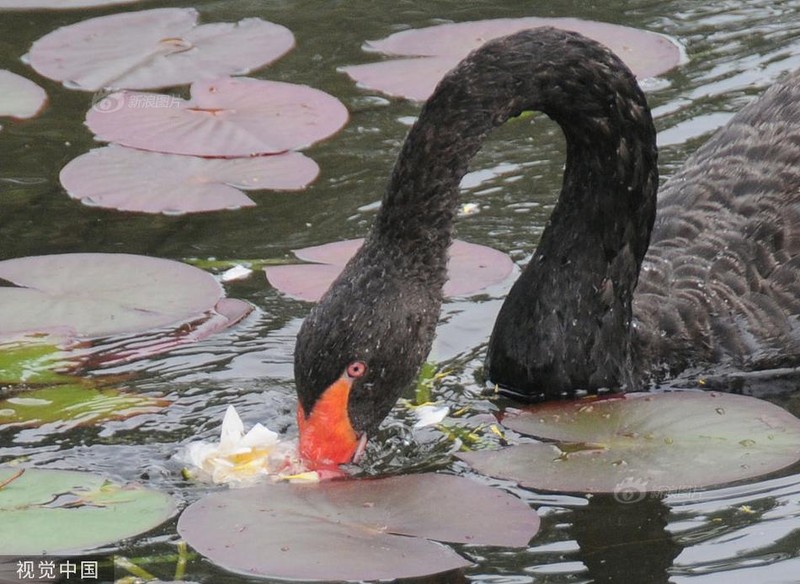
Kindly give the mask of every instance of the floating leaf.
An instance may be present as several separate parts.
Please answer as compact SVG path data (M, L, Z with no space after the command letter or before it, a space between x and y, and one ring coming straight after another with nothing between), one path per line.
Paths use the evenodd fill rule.
M50 431L65 431L78 426L100 423L109 420L123 420L141 414L158 412L171 403L167 400L130 393L109 388L99 389L87 384L73 383L65 384L26 391L8 399L0 400L0 425L29 426L37 427L46 424L51 424Z
M371 480L331 481L308 485L283 484L214 493L191 505L179 519L178 532L197 551L226 569L250 576L308 580L376 580L414 577L457 569L470 563L445 547L427 540L513 547L525 546L538 529L539 518L524 502L503 492L460 477L431 474L422 474Z
M505 419L504 424L517 431L560 443L524 444L502 450L462 453L457 455L480 472L517 481L527 487L563 492L614 492L619 493L676 492L760 476L784 468L800 459L800 421L782 408L765 401L738 395L686 391L656 394L630 394L623 398L548 404Z
M141 149L168 153L215 157L232 157L279 153L304 147L330 136L342 128L348 119L347 109L339 100L326 93L307 86L245 78L222 78L211 81L196 82L192 85L190 101L172 97L160 105L153 94L125 91L108 95L87 113L86 123L99 139Z
M8 116L16 118L31 118L37 115L44 106L47 100L47 95L44 90L33 82L25 78L6 70L0 70L0 116Z
M301 249L294 252L298 259L315 263L275 266L269 266L264 269L271 286L294 298L311 302L318 301L343 269L348 260L353 256L363 243L363 239L353 239ZM449 250L448 279L444 287L444 295L449 296L465 296L474 294L494 284L501 282L511 274L514 264L506 254L485 246L455 240Z
M199 315L193 320L184 322L175 328L158 329L129 336L126 340L118 337L92 343L93 352L85 355L85 365L89 370L101 366L117 365L162 354L180 347L203 340L214 334L234 325L252 312L253 306L247 302L232 298L222 298L211 310Z
M23 10L46 9L72 9L85 8L99 6L108 6L122 4L131 4L142 0L0 0L0 10Z
M17 287L0 287L0 330L5 334L24 331L68 330L75 336L92 337L142 331L158 327L173 326L196 318L213 309L222 296L222 288L211 275L194 267L174 261L127 254L61 254L18 258L0 262L0 279L13 283Z
M162 523L174 514L176 506L169 495L134 485L122 486L90 473L30 468L0 488L0 547L4 554L29 555L79 553L147 531ZM0 468L0 485L20 471L15 468Z
M387 94L422 101L430 96L439 80L471 51L492 39L512 34L527 29L549 26L581 33L608 46L640 77L650 77L664 73L680 63L681 51L677 44L665 36L619 25L568 18L549 18L528 17L515 19L498 19L446 24L420 29L401 31L381 40L367 42L363 48L368 51L376 51L387 55L413 57L339 68L361 86L380 91Z
M87 91L96 91L107 88L122 89L152 89L180 85L232 74L244 74L264 66L279 58L294 46L294 37L286 27L251 17L236 23L220 23L197 25L198 12L191 8L160 8L149 10L116 14L90 19L55 30L35 42L26 58L34 69L43 76L62 82L69 88Z
M95 149L73 160L62 169L60 176L62 185L71 197L80 200L86 205L150 213L178 214L231 209L254 206L254 202L240 190L295 190L304 188L316 178L319 169L314 161L296 151L277 155L230 159L212 159L147 152L113 145L108 147Z
M32 385L66 383L71 381L75 378L58 372L69 368L69 364L66 360L64 352L55 345L33 339L28 341L17 341L5 343L0 343L0 385L10 385L19 384Z

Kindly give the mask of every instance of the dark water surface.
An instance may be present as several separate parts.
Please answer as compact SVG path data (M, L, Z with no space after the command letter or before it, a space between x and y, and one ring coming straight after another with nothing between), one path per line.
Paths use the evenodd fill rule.
M624 24L670 35L684 46L688 62L647 87L660 135L662 176L669 177L701 140L785 71L800 67L800 1L584 1L524 2L508 0L470 1L199 0L195 2L143 3L140 7L195 6L206 23L256 16L285 25L295 33L298 47L277 63L253 76L312 85L338 97L351 109L351 122L339 135L307 151L322 167L320 179L304 193L254 195L259 206L247 210L172 217L129 214L86 207L67 198L56 178L65 163L96 145L81 121L92 100L88 94L70 91L38 76L19 60L35 39L56 28L91 16L137 9L132 7L76 12L0 13L0 66L33 79L47 90L51 102L43 115L26 123L3 123L0 138L0 259L60 252L128 252L168 258L283 258L297 248L365 234L409 121L419 110L415 103L379 98L354 86L336 67L377 59L359 49L363 41L441 22L516 16L569 16ZM751 484L703 492L673 493L663 499L623 505L609 497L578 497L530 492L503 485L534 505L543 517L543 529L525 551L460 546L476 565L464 573L463 581L494 583L800 583L800 469L795 467L774 478ZM257 311L234 329L167 355L101 372L133 374L126 385L130 390L167 396L176 403L161 413L56 434L46 428L0 431L0 462L23 456L39 466L90 470L125 480L138 480L172 492L180 501L194 501L207 488L185 484L170 457L188 440L215 437L226 405L234 403L248 426L258 421L292 434L294 409L291 363L294 336L309 305L282 297L258 273L248 281L227 286L227 295L251 301ZM509 124L495 133L473 163L463 201L477 203L481 212L458 220L458 237L502 249L523 265L534 246L560 187L563 141L557 128L539 115L530 123ZM470 404L477 417L497 409L476 379L488 333L508 283L482 296L447 303L433 357L452 371L437 397L458 408ZM386 424L381 449L371 449L366 465L369 472L446 469L463 475L469 471L449 458L450 442L434 431L411 434L405 413L398 410ZM171 553L177 538L173 522L122 547L129 558ZM189 564L187 580L231 583L249 581L197 560ZM170 580L170 565L147 565L148 569ZM800 400L783 397L780 403L800 415Z

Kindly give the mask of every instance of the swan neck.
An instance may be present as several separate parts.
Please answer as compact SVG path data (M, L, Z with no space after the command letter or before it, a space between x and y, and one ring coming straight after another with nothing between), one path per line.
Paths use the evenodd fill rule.
M407 137L394 168L377 217L373 235L387 245L412 241L425 243L414 248L424 263L431 264L436 253L444 257L451 240L453 221L460 202L459 184L490 130L528 110L542 111L560 125L567 141L568 155L562 200L583 208L588 213L607 206L607 213L617 213L642 191L653 178L639 164L655 158L654 131L645 100L631 73L613 54L600 45L572 33L545 28L492 41L466 59L440 82ZM635 243L637 257L643 257L647 241ZM642 126L652 135L641 137ZM621 193L623 202L614 198ZM644 220L652 224L652 216Z
M529 109L545 113L561 127L567 144L567 158L561 194L531 262L512 289L498 317L488 350L487 363L491 380L525 392L559 393L567 389L600 387L625 383L624 372L630 370L630 330L632 297L655 217L657 178L655 131L645 98L630 70L606 48L581 36L553 29L538 29L489 42L465 60L440 82L409 134L396 163L376 221L373 239L398 252L400 269L435 286L443 285L454 216L459 204L459 183L490 130Z

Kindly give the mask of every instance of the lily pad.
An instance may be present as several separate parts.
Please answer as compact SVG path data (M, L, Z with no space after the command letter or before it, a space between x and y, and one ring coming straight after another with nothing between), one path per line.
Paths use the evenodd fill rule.
M182 537L200 553L226 569L249 576L309 580L377 580L415 577L447 571L467 566L471 563L433 540L508 547L525 547L538 529L539 517L522 501L503 492L460 477L431 474L421 474L369 480L330 481L314 484L280 484L214 493L189 506L179 519L178 530Z
M38 73L53 80L60 81L68 88L86 91L97 91L103 89L151 89L175 86L232 74L244 74L264 66L279 58L294 46L294 37L286 27L251 17L235 23L197 24L198 12L191 8L160 8L98 17L60 28L37 40L25 58Z
M271 285L290 297L311 302L318 301L343 269L347 262L363 244L363 239L353 239L300 249L294 252L298 259L314 263L265 267L265 273ZM461 240L454 240L450 250L450 257L448 267L449 278L444 287L444 295L451 297L472 295L504 280L513 272L514 264L506 254L488 247L465 242Z
M19 471L15 468L8 467L0 469L0 512L3 519L0 523L0 547L6 555L62 555L79 553L148 531L170 518L175 512L174 502L169 495L135 485L125 486L113 483L100 476L89 473L29 468L15 478Z
M6 70L0 70L0 116L7 116L26 119L36 116L44 106L47 100L47 95L43 89L30 80Z
M782 469L800 459L800 420L781 408L768 402L740 395L686 391L655 394L630 394L623 398L548 404L505 419L503 423L514 430L559 443L522 444L498 451L462 452L459 457L484 474L515 480L526 487L561 492L614 492L629 499L642 492L678 492L760 476Z
M8 399L0 400L0 426L15 426L38 427L48 423L51 432L66 431L75 427L99 423L109 420L123 420L141 414L157 412L170 405L171 401L148 396L124 392L110 388L96 388L87 383L70 383L26 391Z
M297 152L289 152L277 155L230 159L213 159L148 152L112 145L104 148L95 149L71 161L61 170L60 181L69 195L87 205L130 211L150 213L178 214L237 209L256 205L242 190L302 190L316 178L320 169L313 160Z
M23 10L46 9L72 9L108 6L122 4L128 4L141 1L142 0L0 0L0 10Z
M0 280L6 280L15 286L0 286L0 330L5 334L28 331L32 332L67 331L73 336L92 337L144 331L159 327L173 326L195 319L213 309L223 295L221 286L209 273L175 261L125 254L87 254L61 254L18 258L0 262Z
M182 322L178 327L157 329L150 331L128 335L124 338L116 337L100 340L93 340L91 350L80 355L82 366L89 370L104 366L111 366L156 356L205 339L236 324L253 311L253 306L247 302L232 298L222 298L212 309L192 320Z
M23 384L27 386L47 384L67 383L75 379L60 372L71 368L64 353L58 346L35 339L30 340L0 343L0 385L10 385Z
M614 52L640 77L652 77L670 70L681 62L681 51L678 45L665 36L629 27L572 18L550 18L528 17L512 19L498 19L446 24L421 29L401 31L379 41L367 41L363 50L379 52L391 56L404 56L409 58L339 68L361 86L395 96L421 101L429 97L439 80L471 51L492 39L512 34L527 29L548 26L581 33L604 44Z
M213 157L233 157L280 153L305 147L330 136L342 128L348 120L348 111L338 99L308 86L246 78L222 78L211 81L195 82L191 88L192 99L169 98L167 103L159 104L158 98L167 96L125 91L108 95L87 113L86 123L98 139L150 151Z

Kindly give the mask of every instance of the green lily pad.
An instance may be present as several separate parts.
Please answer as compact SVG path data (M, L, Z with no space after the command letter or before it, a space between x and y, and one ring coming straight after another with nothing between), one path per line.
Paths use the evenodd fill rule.
M35 385L65 383L74 379L58 371L68 369L69 365L64 359L64 354L57 346L41 342L24 342L0 343L0 384L8 385L15 384Z
M119 485L93 474L80 472L42 469L27 469L15 479L19 469L6 467L0 469L0 538L0 549L4 554L33 555L45 554L62 555L82 553L147 531L159 525L175 513L175 505L170 495L135 485Z
M469 562L448 548L430 540L514 547L525 547L538 529L540 519L525 502L504 492L461 477L432 474L419 474L369 480L327 481L315 484L276 484L214 493L189 506L178 520L178 532L192 547L215 563L229 570L250 576L306 580L382 580L414 577L443 572L468 566Z
M558 443L521 444L503 450L460 453L459 457L481 473L517 481L526 487L561 492L613 492L626 499L635 499L645 492L679 492L756 477L779 470L800 460L800 420L781 408L768 402L740 395L689 391L657 394L630 394L621 398L548 404L505 419L503 424L519 432Z
M125 392L110 388L99 389L88 384L74 383L47 387L31 390L0 401L0 427L5 425L24 426L39 426L52 423L51 431L64 431L80 425L94 424L108 420L121 420L140 414L157 412L170 404L168 400Z

